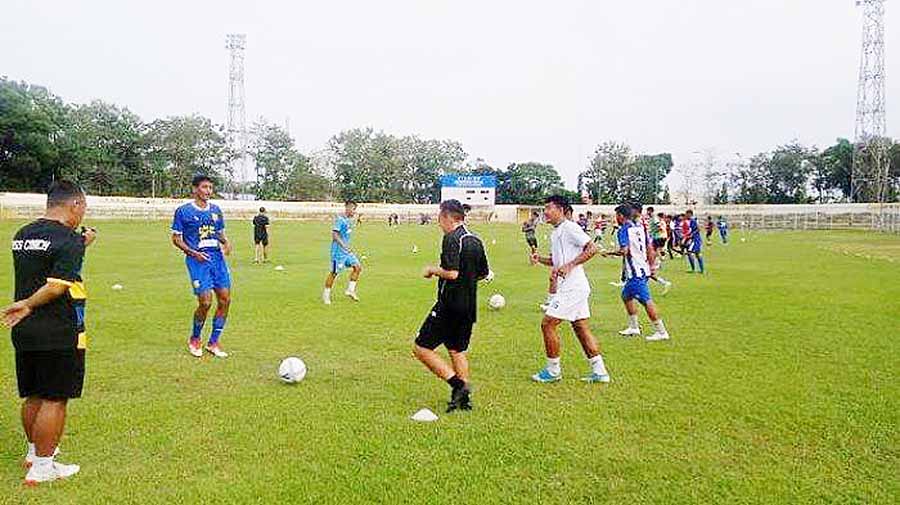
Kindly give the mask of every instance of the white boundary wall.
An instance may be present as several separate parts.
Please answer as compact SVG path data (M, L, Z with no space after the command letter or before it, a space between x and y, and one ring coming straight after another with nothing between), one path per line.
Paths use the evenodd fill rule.
M806 229L842 229L846 228L879 229L900 232L900 204L890 204L883 207L873 204L830 204L826 205L719 205L693 207L698 218L725 216L733 228ZM225 211L228 219L250 220L261 206L265 207L269 215L275 219L318 220L329 220L342 211L343 204L339 202L296 202L218 200L214 202ZM88 218L93 219L121 219L166 220L171 219L175 209L189 200L88 196ZM423 214L435 219L438 208L438 204L385 204L363 203L357 208L364 221L387 221L388 216L395 213L405 222L417 223ZM42 215L47 197L42 194L0 193L0 218L31 218ZM523 222L533 207L509 205L498 205L490 209L473 209L470 220L512 223ZM612 217L614 205L575 205L575 215L589 211ZM671 205L654 206L657 212L676 213L685 211L686 207Z

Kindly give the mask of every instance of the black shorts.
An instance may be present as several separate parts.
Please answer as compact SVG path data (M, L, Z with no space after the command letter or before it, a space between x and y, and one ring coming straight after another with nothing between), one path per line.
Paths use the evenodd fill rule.
M255 244L261 244L264 246L268 246L269 242L269 239L267 234L265 235L256 235L254 236L254 240Z
M538 243L536 237L532 236L528 237L526 237L526 240L529 246L533 248L538 248Z
M23 351L15 353L17 379L20 398L35 397L46 399L63 399L80 398L82 391L85 373L85 349L66 349L64 350L36 351Z
M446 317L438 314L435 306L423 323L415 342L418 346L432 350L443 344L449 350L457 352L465 352L468 348L473 327L473 323L466 318L454 317Z
M662 238L658 238L654 240L654 247L657 249L663 249L666 243L666 239Z

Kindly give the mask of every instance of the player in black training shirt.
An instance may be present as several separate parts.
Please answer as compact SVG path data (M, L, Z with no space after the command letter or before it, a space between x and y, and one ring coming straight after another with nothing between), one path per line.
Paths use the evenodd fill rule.
M74 475L80 468L76 465L64 465L53 461L64 426L68 399L81 397L87 341L84 326L84 309L86 292L80 275L85 248L95 240L95 230L74 231L84 218L86 197L79 187L69 182L57 181L49 188L46 215L20 229L12 240L12 250L15 272L15 303L0 311L3 323L12 330L19 394L24 400L21 412L23 426L29 446L25 461L28 471L24 483L32 485Z
M266 208L260 207L258 215L254 217L253 221L254 231L255 253L254 263L267 262L268 258L269 234L268 236L269 219L266 215Z
M444 233L439 267L429 266L425 268L423 274L425 278L438 277L437 301L423 324L415 341L414 355L436 375L447 382L452 390L447 412L459 409L470 410L469 368L466 355L477 310L477 282L489 276L489 268L481 240L467 230L464 224L466 211L458 200L449 200L441 203L438 221ZM434 350L442 344L447 348L452 364L446 363Z

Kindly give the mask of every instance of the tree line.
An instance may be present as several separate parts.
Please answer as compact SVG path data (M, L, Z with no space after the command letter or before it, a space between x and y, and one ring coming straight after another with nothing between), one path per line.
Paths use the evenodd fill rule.
M605 204L630 201L662 203L704 201L708 203L797 203L872 200L872 191L852 191L854 145L844 138L824 150L793 143L751 157L722 161L709 154L704 161L675 167L671 153L642 154L619 142L600 143L578 178L577 192L567 190L558 171L550 164L535 162L512 163L505 167L492 167L479 158L469 163L470 156L458 141L392 135L369 128L348 129L333 136L322 151L302 154L286 129L261 119L250 126L244 159L258 172L255 182L236 181L234 170L242 156L221 126L200 115L175 116L146 122L126 108L100 100L84 104L69 104L43 87L0 77L0 191L42 192L54 178L69 178L79 183L92 195L184 197L190 190L190 179L197 173L209 174L226 195L250 194L259 199L298 201L343 200L400 203L433 203L440 200L440 175L455 173L496 175L498 203L538 205L548 194L563 193L573 199ZM890 173L887 194L892 201L900 194L900 145L886 139ZM664 180L677 168L685 175L681 198L674 198Z

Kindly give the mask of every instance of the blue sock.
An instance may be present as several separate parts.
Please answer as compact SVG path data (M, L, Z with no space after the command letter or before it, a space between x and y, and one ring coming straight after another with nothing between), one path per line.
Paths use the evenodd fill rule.
M691 271L694 271L695 269L695 264L694 260L693 255L689 254L688 255L687 257L690 265Z
M193 323L193 327L191 335L191 340L197 340L201 338L201 333L203 328L205 324L205 319L199 320L194 318Z
M699 269L700 273L704 273L704 265L703 258L699 256L698 256L697 260L699 265Z
M213 345L217 343L223 332L226 322L226 317L215 317L213 321L213 328L209 340L208 344Z

